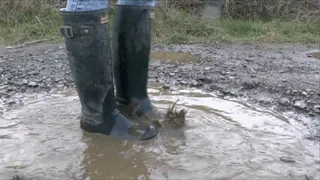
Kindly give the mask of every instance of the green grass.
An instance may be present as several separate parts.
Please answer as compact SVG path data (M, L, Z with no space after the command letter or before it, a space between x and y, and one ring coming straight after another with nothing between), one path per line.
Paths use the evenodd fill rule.
M59 31L58 27L60 26L61 22L61 18L58 11L51 9L47 9L42 11L33 11L17 12L11 11L6 14L3 19L0 19L0 32L3 36L0 36L0 43L5 44L13 44L36 39L52 38L55 39L59 38Z
M196 43L217 41L224 42L245 42L276 43L320 43L320 27L317 23L292 22L286 22L274 20L270 21L254 20L236 20L227 18L210 22L206 21L202 21L198 18L186 13L173 10L162 13L157 10L157 16L153 24L153 43ZM57 10L49 9L44 10L17 12L12 11L5 14L0 19L0 32L3 36L0 36L0 44L18 44L27 41L38 39L45 39L49 38L58 41L63 40L59 34L59 27L61 24L61 18Z
M158 34L154 39L158 41L171 42L179 43L180 42L206 42L211 41L234 42L251 42L274 43L316 43L320 42L320 27L317 23L295 22L286 22L274 20L270 21L254 20L236 20L227 18L217 21L208 22L200 21L196 18L182 12L170 12L166 14L169 16L164 20L157 22L154 27L156 32Z

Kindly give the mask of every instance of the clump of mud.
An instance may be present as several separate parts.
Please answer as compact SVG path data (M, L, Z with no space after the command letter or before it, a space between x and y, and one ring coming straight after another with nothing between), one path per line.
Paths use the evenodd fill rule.
M178 110L177 106L177 102L180 100L176 100L171 106L170 105L167 111L165 116L165 120L163 120L171 126L171 127L176 128L180 128L184 126L185 124L187 111L184 109Z
M180 100L177 100L170 106L168 108L163 121L160 121L160 119L154 119L152 120L153 124L157 127L162 127L163 123L167 124L172 127L176 129L181 127L185 125L187 111L184 109L180 109L180 111L177 107L177 102ZM141 113L140 111L139 113L140 107L139 101L134 100L130 103L129 108L132 111L128 113L132 115L130 116L138 116L140 119Z

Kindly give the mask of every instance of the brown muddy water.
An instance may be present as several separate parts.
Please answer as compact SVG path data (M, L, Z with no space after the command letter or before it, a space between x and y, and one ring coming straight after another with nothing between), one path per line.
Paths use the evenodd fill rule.
M319 59L320 61L320 52L314 52L312 53L308 53L307 56L313 58Z
M232 100L219 99L212 94L207 94L194 90L178 90L170 92L163 92L156 89L149 89L150 95L156 106L165 111L169 105L179 99L179 107L188 109L186 127L176 130L166 127L162 128L158 137L154 140L142 142L118 141L106 136L83 134L79 127L79 117L80 107L75 91L36 98L20 107L8 110L4 113L0 123L0 179L7 179L17 174L28 179L110 179L216 179L240 180L255 179L298 179L319 178L319 144L303 139L303 133L297 128L290 124L291 120L277 114Z
M182 62L183 63L190 62L194 62L196 60L196 56L195 56L190 53L181 52L165 51L155 51L151 53L151 55L152 59L159 60L157 59L170 62L178 64Z

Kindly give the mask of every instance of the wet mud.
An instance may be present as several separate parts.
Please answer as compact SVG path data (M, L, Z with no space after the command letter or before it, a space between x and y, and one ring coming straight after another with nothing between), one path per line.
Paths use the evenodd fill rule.
M179 98L178 105L189 109L186 121L186 127L179 131L164 127L162 133L156 140L143 144L128 142L120 143L104 137L85 135L80 131L77 118L80 111L73 89L74 85L70 75L64 44L41 44L11 50L0 47L0 140L0 144L3 148L0 152L0 176L8 177L17 173L22 176L44 179L66 178L83 179L88 176L94 179L105 177L112 179L180 179L186 178L245 179L252 177L280 179L306 179L318 178L320 162L318 153L320 138L320 63L318 56L320 51L318 45L297 45L285 44L277 45L221 44L157 45L153 46L152 60L150 64L149 81L150 87L158 87L162 93L153 92L152 99L157 105L164 110ZM56 94L63 91L68 91L62 95Z
M262 45L238 44L213 44L167 45L153 45L152 50L149 77L149 83L161 83L164 89L179 87L184 88L195 88L215 93L221 97L235 97L254 104L285 113L295 119L299 123L305 124L312 132L308 138L320 140L320 62L317 55L320 51L319 45L266 44ZM34 46L12 49L0 48L0 113L2 106L10 106L14 104L23 104L26 94L35 93L52 93L74 86L70 73L64 45L60 44L39 44Z
M159 88L149 90L152 100L161 111L165 112L169 105L179 99L178 106L187 109L186 123L184 127L177 129L166 127L161 128L159 135L155 140L141 142L129 141L119 141L108 137L95 134L84 134L79 127L79 101L73 89L60 93L53 93L44 97L35 95L22 106L17 105L5 110L1 120L0 179L8 179L14 175L18 175L23 179L200 179L253 179L292 179L319 178L319 143L304 138L305 131L290 123L294 120L272 111L252 106L236 100L219 98L214 94L202 92L198 90L186 90L164 91Z

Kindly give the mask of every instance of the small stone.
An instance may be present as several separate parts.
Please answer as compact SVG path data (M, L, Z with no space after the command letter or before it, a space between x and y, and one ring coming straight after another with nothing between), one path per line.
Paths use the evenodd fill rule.
M29 81L28 86L33 87L37 87L39 85L35 82L30 82Z
M202 76L198 78L198 80L203 82L204 83L210 83L211 81L212 80L204 76Z
M316 106L315 105L312 109L313 112L319 114L320 114L320 107Z
M250 73L255 74L256 74L256 71L252 68L249 69Z
M221 75L225 75L228 74L224 71L220 72Z
M296 162L293 158L287 157L282 156L282 157L279 158L281 161L289 163L295 163Z
M318 108L316 109L320 110L320 105L315 105L314 108Z
M246 57L245 61L248 62L253 62L255 60L251 59L247 59Z
M244 89L249 90L257 88L259 85L259 83L252 81L248 82L243 82L242 85Z
M162 88L162 89L167 90L171 88L167 85L163 85Z
M294 107L302 109L305 109L307 106L305 102L301 100L298 100L300 101L296 101L294 104Z
M59 82L63 80L61 78L57 78L56 80L55 78L55 82Z
M39 75L40 73L35 71L31 71L27 74L30 75Z
M186 81L181 81L180 83L184 85L188 84L187 83Z
M174 73L178 73L179 71L177 68L174 72Z
M236 93L230 90L224 90L223 92L225 96L232 96L236 97L238 95Z
M316 115L314 113L310 111L309 113L308 111L309 116L315 117L314 116Z
M236 78L234 76L230 76L229 75L228 79L232 80Z
M312 92L312 90L310 89L306 89L307 92Z
M291 94L291 92L292 91L288 90L287 89L286 94L290 95L288 94Z
M58 88L62 88L66 85L62 84L58 84L57 86Z
M292 90L292 93L295 94L299 91L296 90Z
M272 100L271 99L263 98L258 101L260 104L268 105L271 105L272 104Z
M170 76L174 76L176 74L174 73L169 73Z
M8 105L12 105L16 104L16 101L14 100L9 100L6 102Z
M25 85L29 84L28 83L28 81L29 80L26 79L22 80L22 84Z
M223 98L225 96L223 92L220 91L216 93L217 96L221 98Z
M281 105L286 106L290 105L290 101L286 98L281 98L278 103Z
M218 86L214 84L211 84L210 86L210 90L219 90L222 89Z
M41 83L40 82L39 87L43 88L47 86L43 83Z
M196 86L194 87L198 86L201 86L202 84L202 83L195 80L194 79L191 83L191 86Z
M303 91L300 93L304 96L307 96L308 95L307 92Z
M212 67L206 67L205 70L208 71L212 70Z

